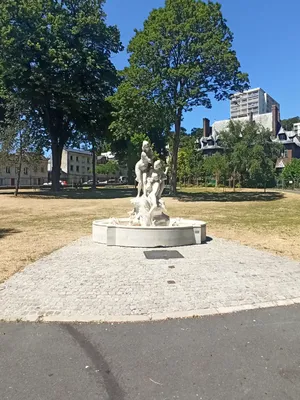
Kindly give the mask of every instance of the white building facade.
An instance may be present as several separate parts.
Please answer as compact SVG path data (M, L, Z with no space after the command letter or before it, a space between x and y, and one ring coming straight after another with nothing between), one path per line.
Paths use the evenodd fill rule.
M293 131L297 133L299 136L300 134L300 123L296 123L294 124L293 125Z
M231 119L247 117L251 114L256 115L270 113L272 112L272 106L276 105L279 111L280 109L280 105L270 95L260 88L257 88L246 91L242 93L237 93L232 96L230 104L230 117Z
M22 164L20 175L20 186L40 186L47 182L48 178L48 170L47 172L48 159L44 157L40 157L40 159L34 162L27 163L25 160ZM16 185L18 174L18 161L14 155L12 155L11 160L3 161L0 165L0 186L10 187L14 187Z
M93 156L91 152L83 150L77 149L63 149L62 155L61 166L61 180L67 181L68 185L81 184L93 180ZM104 164L110 161L115 160L115 156L112 152L103 153L96 158L96 164ZM106 179L113 179L117 180L119 176L125 174L124 167L123 169L121 165L118 172L114 174L105 175L97 174L97 180L102 181ZM48 170L50 174L50 180L51 182L52 160L51 158L48 165Z

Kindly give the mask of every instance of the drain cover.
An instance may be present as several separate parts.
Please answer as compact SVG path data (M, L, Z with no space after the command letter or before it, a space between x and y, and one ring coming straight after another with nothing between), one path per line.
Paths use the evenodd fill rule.
M158 260L163 259L161 260L178 259L184 258L184 256L176 250L154 250L150 251L144 251L144 254L147 259Z

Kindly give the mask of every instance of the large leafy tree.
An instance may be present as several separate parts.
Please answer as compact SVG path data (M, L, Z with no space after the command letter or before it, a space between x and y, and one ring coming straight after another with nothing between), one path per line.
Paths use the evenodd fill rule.
M173 138L172 171L172 191L176 192L178 151L180 140L181 125L184 113L196 106L211 107L210 93L218 100L226 98L235 91L240 91L248 87L248 76L240 72L240 65L232 46L233 36L223 17L220 4L198 0L166 0L164 7L152 11L145 23L143 29L136 32L128 47L130 66L124 70L124 79L130 85L138 90L144 97L152 99L159 108L163 110L170 126L175 125L175 134Z
M245 123L230 121L226 131L221 133L221 141L228 161L229 175L233 182L234 189L237 178L241 184L247 186L261 186L265 188L269 185L273 183L275 171L275 162L281 151L281 145L271 140L271 132L255 122L247 122Z
M86 108L77 120L77 127L79 135L73 143L76 147L80 147L80 143L84 144L86 149L91 151L93 156L92 168L93 180L92 188L96 189L97 180L96 177L97 154L104 150L105 143L110 140L109 126L112 119L111 111L112 111L110 103L106 101L102 102L102 106L100 110L97 102L91 100L90 102L85 103Z
M229 167L228 163L228 159L225 155L220 153L216 153L210 157L207 157L204 162L204 167L206 172L208 176L214 176L215 181L215 185L217 188L219 184L221 179L223 178L223 182L224 184L228 174Z
M164 110L152 99L145 96L135 87L125 80L122 83L115 94L109 98L109 100L113 108L112 114L113 118L110 128L114 142L120 141L121 147L124 141L130 143L132 136L139 135L146 135L153 145L157 153L164 157L166 154L166 146L169 132L169 128Z
M0 87L4 92L14 93L31 103L32 112L37 112L43 124L51 146L53 160L52 183L53 190L59 190L59 181L61 156L64 145L77 134L77 123L87 108L86 104L95 103L100 110L104 99L111 94L117 83L117 76L115 68L111 61L111 54L117 52L122 49L119 32L116 27L106 25L103 9L104 0L2 0L0 4Z

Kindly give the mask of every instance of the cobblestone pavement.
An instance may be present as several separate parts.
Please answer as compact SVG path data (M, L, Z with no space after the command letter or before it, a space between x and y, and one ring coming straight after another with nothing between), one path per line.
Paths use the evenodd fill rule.
M142 249L108 247L93 243L91 238L83 238L32 264L0 285L0 319L8 320L51 321L133 321L207 315L247 309L300 303L300 263L279 257L231 242L216 238L204 245L176 248L185 258L177 259L147 260Z

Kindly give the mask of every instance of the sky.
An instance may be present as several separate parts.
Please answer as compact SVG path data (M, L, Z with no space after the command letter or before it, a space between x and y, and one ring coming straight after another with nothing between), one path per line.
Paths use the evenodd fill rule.
M219 0L222 6L223 15L226 19L229 27L234 35L233 47L241 64L241 70L249 74L250 83L252 88L260 87L272 96L281 105L281 118L284 119L300 115L300 54L299 47L300 31L299 26L300 0ZM105 10L107 14L107 22L111 25L117 25L121 33L122 42L125 47L125 52L113 56L113 60L117 68L121 69L128 64L128 56L126 49L129 41L134 34L134 28L141 29L144 21L148 16L152 9L164 6L164 0L106 0ZM216 120L228 119L230 115L230 106L229 101L212 101L213 109L206 109L202 107L195 108L192 112L185 114L183 125L189 132L193 127L202 127L202 121L204 117L210 118L212 124Z

